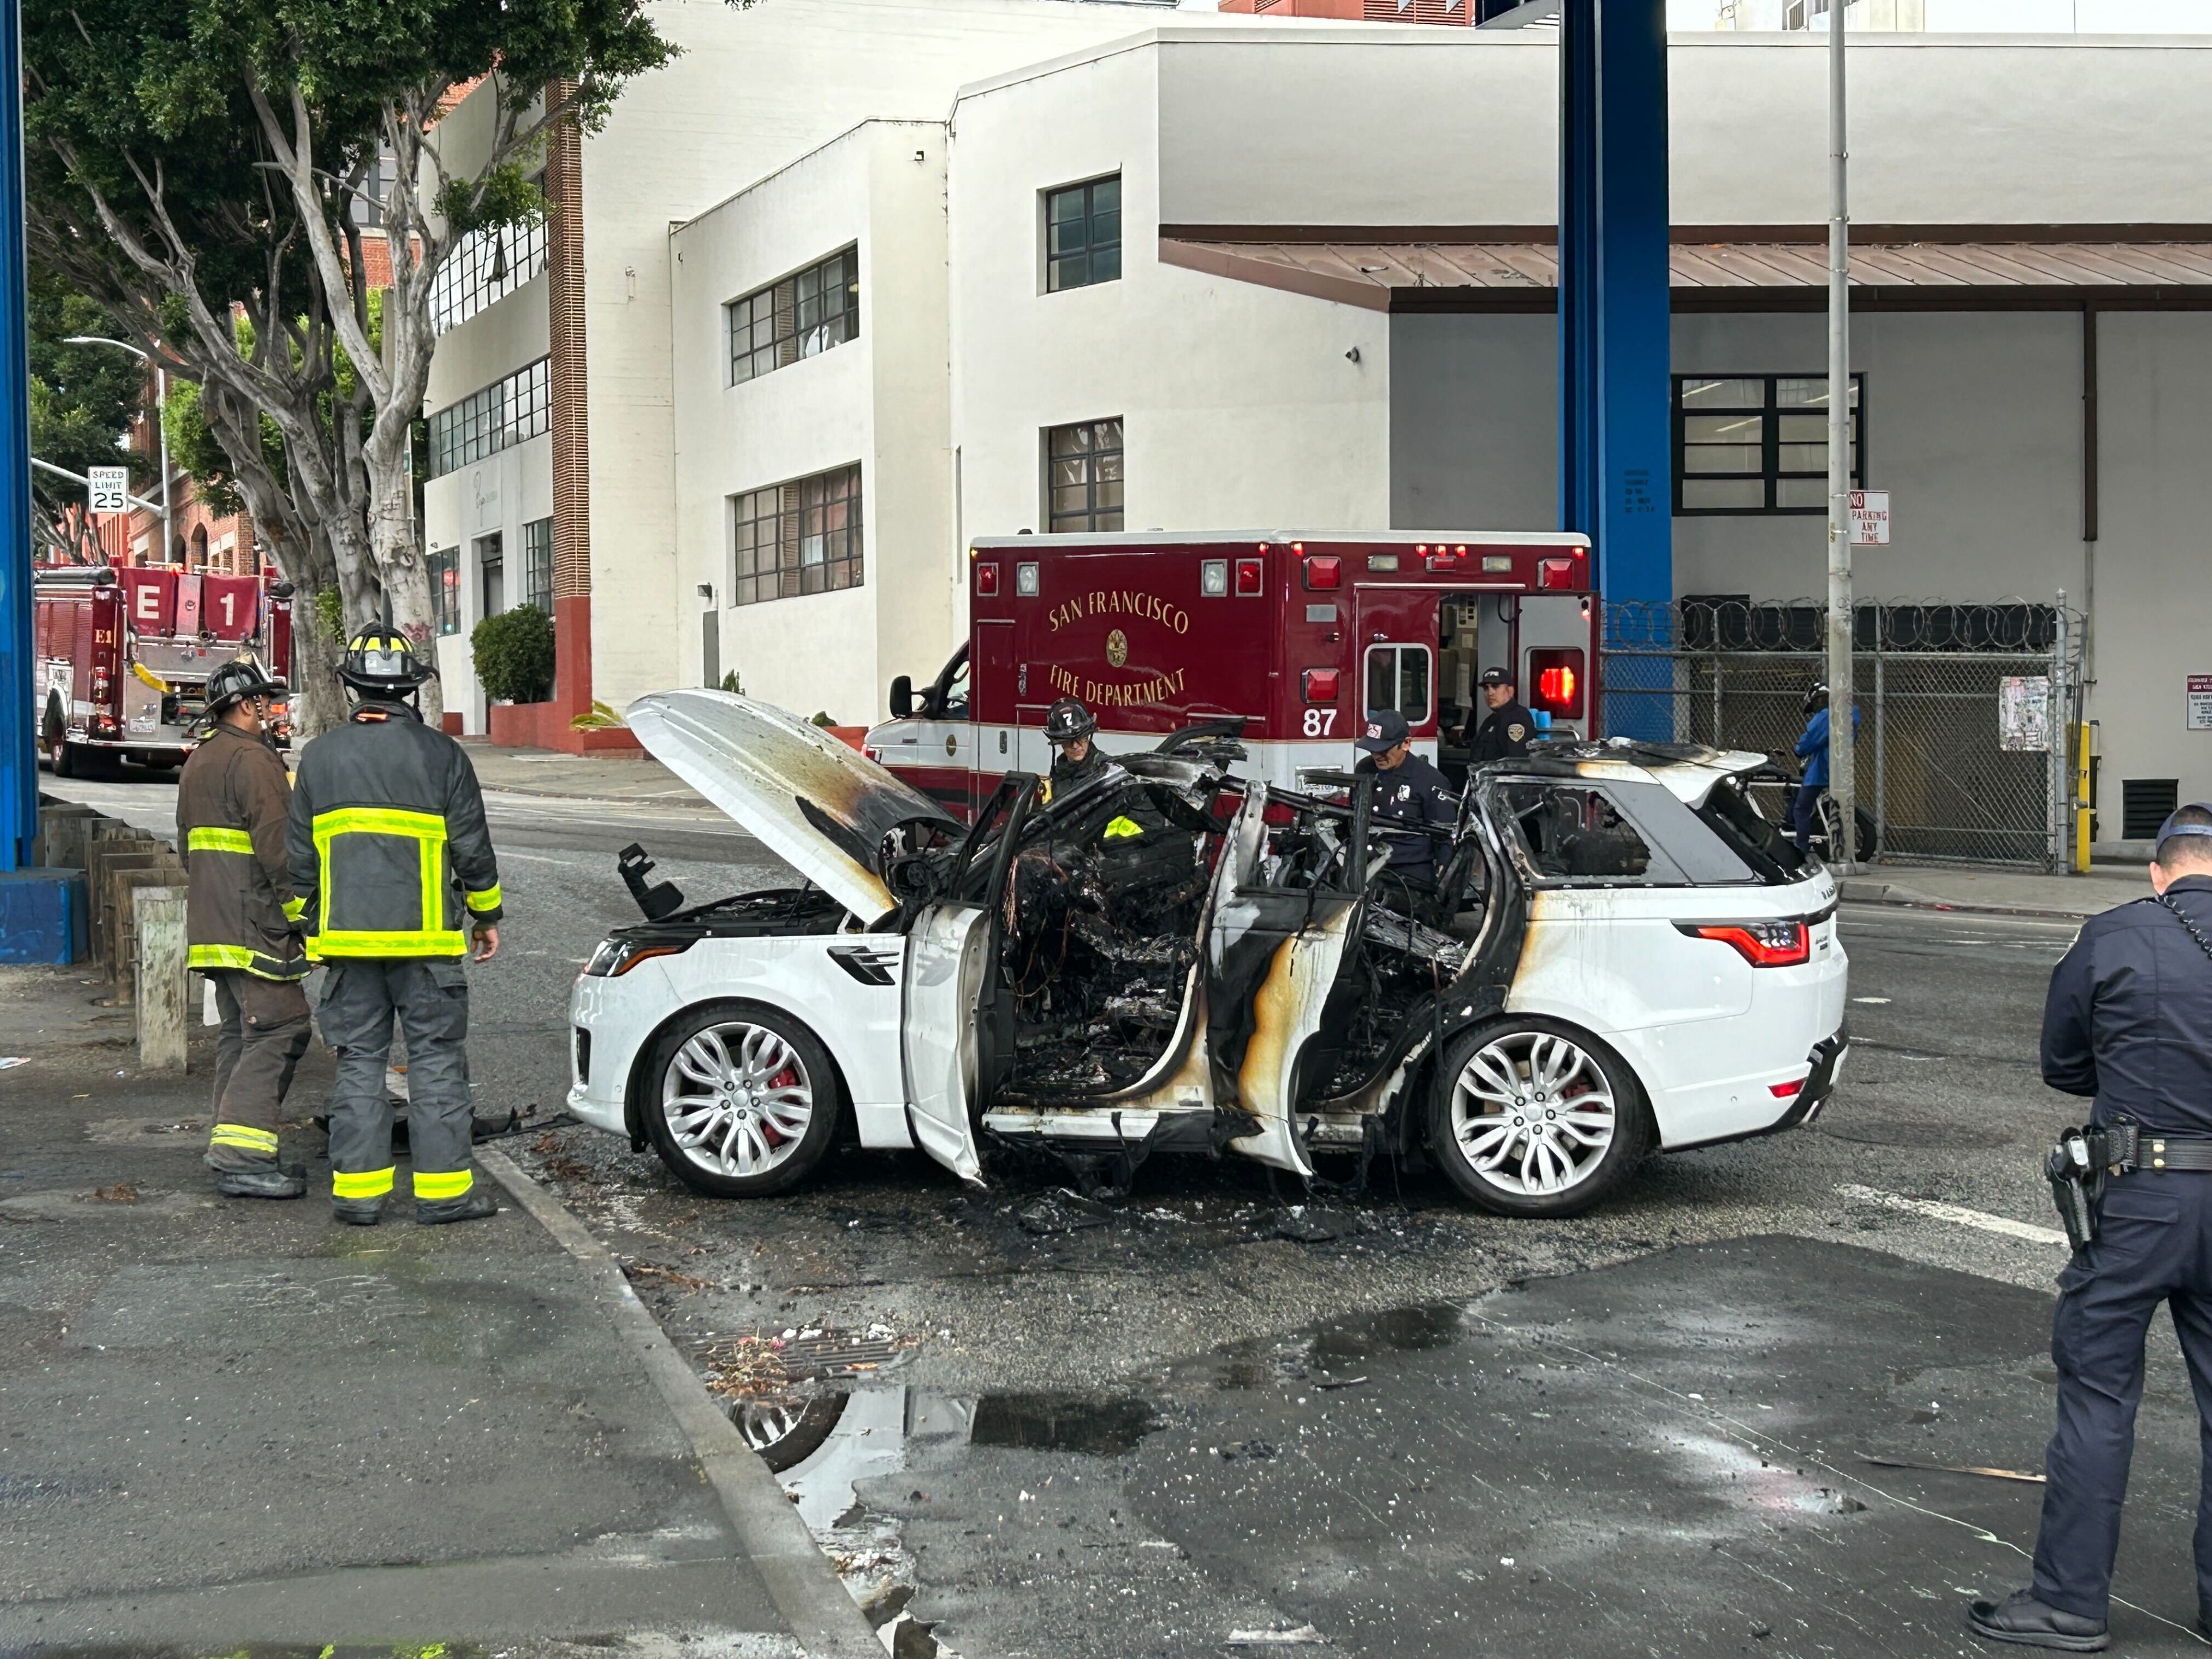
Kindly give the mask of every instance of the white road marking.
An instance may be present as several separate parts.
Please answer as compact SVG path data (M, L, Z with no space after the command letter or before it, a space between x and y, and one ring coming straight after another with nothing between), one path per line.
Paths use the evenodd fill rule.
M1888 1005L1893 1000L1887 997L1863 995L1853 997L1851 1000L1855 1003L1870 1005Z
M1843 1185L1834 1189L1838 1195L2033 1243L2048 1245L2065 1245L2069 1240L2063 1231L2034 1225L1966 1207L1881 1191L1859 1185Z

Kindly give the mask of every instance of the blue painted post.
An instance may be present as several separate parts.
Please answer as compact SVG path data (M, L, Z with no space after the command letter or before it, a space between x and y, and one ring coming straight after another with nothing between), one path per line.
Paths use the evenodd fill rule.
M1559 246L1560 490L1562 526L1592 537L1601 592L1608 605L1667 606L1672 604L1668 151L1665 0L1565 0L1562 9ZM1674 735L1668 686L1629 684L1638 668L1664 674L1664 659L1608 664L1603 721L1608 733L1659 738Z
M29 467L20 0L0 0L0 872L27 866L37 828L37 769L32 719L33 611Z

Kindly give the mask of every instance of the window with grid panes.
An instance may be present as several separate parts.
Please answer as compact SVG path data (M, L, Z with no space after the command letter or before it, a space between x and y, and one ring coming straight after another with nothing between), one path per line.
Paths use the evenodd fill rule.
M1120 531L1123 526L1123 418L1114 417L1051 428L1047 433L1047 527L1049 532Z
M460 611L460 583L459 550L456 549L434 550L425 556L434 628L441 636L459 632Z
M733 605L860 586L864 577L860 468L858 464L732 497L733 547L728 602Z
M550 615L552 611L553 519L550 516L522 525L522 602Z
M857 247L851 247L726 306L731 358L730 384L735 386L857 338L860 329Z
M1678 515L1823 513L1827 499L1827 381L1825 375L1675 376L1674 380L1674 511ZM1855 489L1864 484L1864 376L1850 377L1850 479Z
M457 240L433 280L429 308L434 333L441 335L529 282L545 269L547 252L547 228L543 216L532 222L474 230ZM543 188L541 174L530 182Z
M428 417L428 477L434 478L550 431L550 358L542 358Z
M1121 177L1114 175L1045 193L1046 288L1051 292L1117 280L1121 274Z

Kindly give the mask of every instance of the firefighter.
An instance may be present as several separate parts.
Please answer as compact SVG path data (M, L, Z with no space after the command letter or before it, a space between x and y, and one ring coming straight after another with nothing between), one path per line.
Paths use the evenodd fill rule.
M1039 799L1048 805L1054 795L1090 782L1103 775L1109 763L1095 741L1097 719L1079 699L1064 696L1054 702L1048 711L1043 733L1056 753L1048 778Z
M1433 884L1437 841L1449 836L1456 821L1457 802L1447 780L1435 767L1412 750L1410 726L1401 714L1393 710L1370 712L1355 746L1364 757L1355 767L1356 774L1378 775L1372 811L1373 820L1389 850L1392 873L1424 884Z
M221 1019L213 1087L212 1126L205 1161L216 1173L216 1190L226 1196L292 1200L306 1193L305 1177L282 1166L278 1159L280 1107L311 1035L308 1006L301 985L309 968L292 920L297 914L285 847L289 785L283 762L263 738L271 700L284 690L249 659L217 666L205 685L207 729L181 772L178 790L178 842L188 861L188 965L209 977Z
M291 880L302 902L307 956L330 969L319 1010L321 1033L337 1057L329 1121L335 1216L345 1223L374 1225L393 1187L392 1109L384 1082L395 1016L406 1037L410 1101L409 1124L416 1221L432 1224L491 1217L498 1206L475 1182L470 1162L472 1122L465 1053L468 1006L464 922L474 932L474 960L489 961L497 951L501 891L477 782L469 760L454 739L428 726L409 699L430 675L404 636L373 629L349 641L339 676L358 696L349 720L308 744L301 757L289 818Z
M1512 675L1504 668L1492 667L1481 672L1478 682L1485 704L1490 712L1477 730L1472 749L1471 763L1477 766L1495 761L1524 757L1535 725L1532 714L1517 699Z

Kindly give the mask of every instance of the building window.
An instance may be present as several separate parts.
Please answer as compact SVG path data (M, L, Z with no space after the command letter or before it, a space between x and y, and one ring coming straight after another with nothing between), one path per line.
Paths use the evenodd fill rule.
M429 477L439 477L550 431L550 358L544 358L428 416Z
M434 332L441 336L533 279L546 268L547 228L542 217L535 222L479 229L465 234L453 246L434 277L429 304ZM542 176L531 181L542 187Z
M460 612L460 578L459 549L433 550L425 557L434 621L438 635L447 635L459 633Z
M733 556L728 594L732 605L860 586L863 581L861 470L857 464L809 477L733 496Z
M1826 507L1827 381L1824 375L1709 376L1674 376L1674 511L1678 514L1820 513ZM1850 387L1851 428L1850 478L1855 488L1864 483L1864 376L1854 374Z
M857 247L849 247L799 272L727 305L731 385L740 384L858 337L860 326Z
M1120 177L1115 175L1047 192L1045 209L1047 290L1052 292L1116 280L1121 275Z
M1119 531L1123 527L1123 418L1115 417L1048 429L1047 435L1047 528L1052 532Z
M503 613L507 608L504 577L503 537L498 532L476 539L474 544L479 572L480 617L491 617Z
M523 604L534 606L550 616L552 610L553 520L550 516L526 523L522 527L523 558Z

